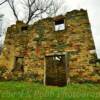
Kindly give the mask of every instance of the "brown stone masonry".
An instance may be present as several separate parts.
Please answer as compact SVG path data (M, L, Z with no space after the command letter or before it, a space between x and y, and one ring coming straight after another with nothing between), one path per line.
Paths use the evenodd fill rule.
M64 16L58 16L54 18L48 18L40 20L36 22L32 25L26 26L23 22L19 21L14 25L8 28L6 35L5 43L3 49L2 53L0 57L0 66L2 66L7 67L9 71L17 71L17 68L19 72L20 71L22 70L19 70L23 65L24 73L33 73L34 77L38 80L44 80L44 58L45 56L55 52L60 53L65 52L69 54L69 60L64 62L68 62L69 73L70 81L73 82L80 82L91 81L96 82L100 80L100 79L99 75L95 73L94 68L95 70L95 64L94 60L96 56L93 52L95 49L94 43L91 30L90 24L88 18L87 11L83 10L76 10L69 12ZM20 58L20 57L23 58L18 60L20 61L16 63L16 59ZM63 79L65 77L63 76L59 78ZM55 67L54 70L56 70ZM51 66L52 68L52 63Z

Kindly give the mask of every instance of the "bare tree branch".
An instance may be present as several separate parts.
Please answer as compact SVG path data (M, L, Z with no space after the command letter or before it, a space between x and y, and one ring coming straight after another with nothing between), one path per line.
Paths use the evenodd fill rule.
M3 0L5 1L1 1L0 5L1 5L7 2L12 10L14 15L17 21L18 19L18 15L16 10L15 1L16 0Z
M52 17L57 15L58 11L59 11L63 4L63 2L59 1L61 2L57 2L53 0L51 5L47 11L46 10L46 15L47 13L48 17L51 17L52 15Z
M34 18L39 17L41 16L41 19L43 14L45 14L50 17L54 15L55 17L56 15L56 14L62 5L60 1L60 3L55 2L57 1L54 2L54 0L18 0L21 1L17 3L22 5L21 6L23 7L22 11L19 7L17 10L17 5L15 5L17 0L5 0L1 2L0 5L4 4L6 1L9 5L9 6L11 9L15 18L17 19L15 20L19 20L19 14L17 13L19 9L24 15L24 16L27 15L25 19L22 19L27 23L25 24L29 24ZM25 13L22 12L26 11L25 12Z
M19 21L18 16L16 9L14 0L7 0L8 3L13 12L14 15L17 21L18 19Z
M8 1L6 0L2 1L0 1L0 5L4 4L4 3Z
M28 9L27 23L26 21L27 24L34 18L45 12L46 12L46 11L52 4L52 0L50 0L48 3L48 0L27 0L27 4L26 1L26 0L25 1L26 8Z

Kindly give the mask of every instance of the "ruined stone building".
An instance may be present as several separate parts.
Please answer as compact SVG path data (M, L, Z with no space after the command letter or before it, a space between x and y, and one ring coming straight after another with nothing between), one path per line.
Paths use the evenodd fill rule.
M65 14L63 17L62 15L52 18L48 18L40 20L29 26L20 21L17 21L16 24L8 28L4 45L2 53L0 57L0 66L4 66L8 68L8 70L13 72L16 71L21 71L25 73L33 73L37 79L38 80L44 80L45 84L51 84L56 85L59 83L60 85L65 84L70 78L70 81L74 82L79 81L85 81L94 80L95 75L94 70L95 64L94 60L96 56L95 57L94 50L95 52L95 47L93 39L90 25L87 13L87 11L80 9L82 10L74 10Z

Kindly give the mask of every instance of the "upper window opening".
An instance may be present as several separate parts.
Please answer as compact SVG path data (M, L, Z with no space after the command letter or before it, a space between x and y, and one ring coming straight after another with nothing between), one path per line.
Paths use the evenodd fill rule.
M55 21L55 31L65 30L65 26L64 19L60 19L60 20Z
M23 31L24 31L28 30L28 26L24 26L20 29Z

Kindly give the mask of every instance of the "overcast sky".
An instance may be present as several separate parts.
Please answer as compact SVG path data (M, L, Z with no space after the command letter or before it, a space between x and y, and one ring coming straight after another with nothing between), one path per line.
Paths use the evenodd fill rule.
M99 22L100 16L100 10L99 12L100 8L100 0L62 0L65 2L64 5L66 13L68 11L70 11L74 9L78 9L82 8L87 9L89 17L90 22L91 24L92 32L96 48L97 53L99 58L100 58L100 32L99 34L100 28L100 20ZM11 18L11 14L8 12L12 12L11 11L8 6L9 5L5 4L1 7L0 8L0 13L5 15L4 20L4 26L6 26L10 23L12 23L15 21L11 19L14 19L12 18L13 16Z

